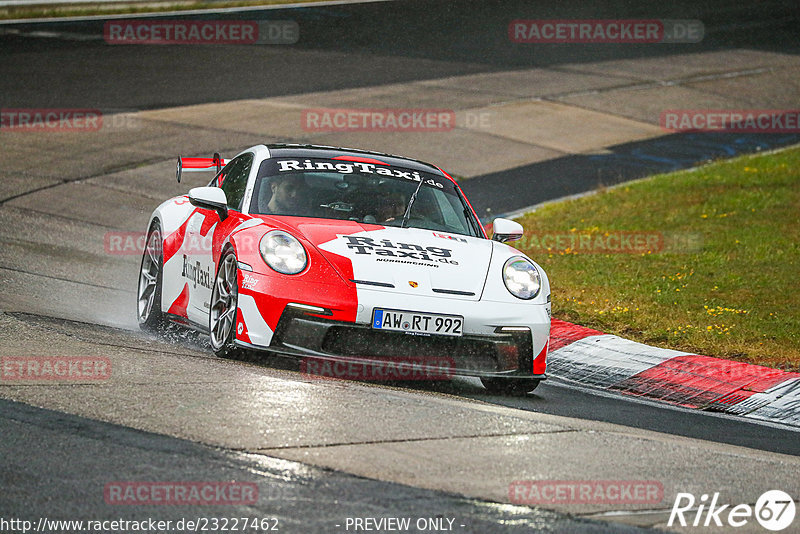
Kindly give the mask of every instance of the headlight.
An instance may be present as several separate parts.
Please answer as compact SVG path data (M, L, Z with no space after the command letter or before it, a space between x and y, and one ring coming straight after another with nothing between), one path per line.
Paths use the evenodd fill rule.
M278 272L284 274L296 274L304 270L307 264L307 256L304 248L300 242L290 234L286 232L278 230L274 230L264 235L260 241L259 246L260 253L265 262L273 269Z
M540 290L541 286L541 281L540 276L535 266L528 260L519 256L515 256L507 260L503 268L503 279L506 287L511 294L518 298L528 300L534 298Z

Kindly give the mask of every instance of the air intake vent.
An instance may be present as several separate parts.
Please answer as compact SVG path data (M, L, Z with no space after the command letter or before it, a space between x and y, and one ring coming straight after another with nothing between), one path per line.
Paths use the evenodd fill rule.
M373 281L358 280L352 279L350 281L357 284L374 286L381 287L394 288L395 286L393 284L389 283Z
M454 290L447 289L433 288L432 291L436 293L447 294L467 296L474 296L475 294L474 292Z

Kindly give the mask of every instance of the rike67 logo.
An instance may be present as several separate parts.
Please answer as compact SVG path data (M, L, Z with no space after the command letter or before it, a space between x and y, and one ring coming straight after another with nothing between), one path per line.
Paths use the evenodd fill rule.
M678 493L669 518L667 526L719 527L726 526L736 528L744 526L754 518L763 528L772 531L781 531L793 524L797 507L791 496L780 490L771 490L762 494L757 500L754 507L748 504L739 504L733 507L729 504L720 504L719 499L720 495L717 491L709 498L709 494L703 494L698 501L691 493Z

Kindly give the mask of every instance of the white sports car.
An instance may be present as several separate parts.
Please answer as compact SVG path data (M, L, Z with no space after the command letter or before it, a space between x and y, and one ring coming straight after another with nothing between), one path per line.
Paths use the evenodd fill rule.
M453 374L479 377L489 391L516 394L532 391L545 376L550 324L550 287L542 267L504 242L521 238L522 226L507 219L494 219L491 241L456 182L438 167L411 159L379 153L322 146L273 144L253 146L228 161L220 158L178 158L178 181L184 171L218 171L210 184L164 202L151 215L138 285L138 319L144 329L159 331L172 322L207 332L214 352L221 357L239 357L251 351L265 351L315 362L393 364L399 370L437 369L440 377Z

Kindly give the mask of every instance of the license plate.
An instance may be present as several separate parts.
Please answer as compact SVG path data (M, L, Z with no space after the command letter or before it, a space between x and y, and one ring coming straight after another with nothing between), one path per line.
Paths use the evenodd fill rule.
M453 336L461 336L463 332L463 316L448 315L375 308L373 314L372 328L377 329L406 332L413 334L427 334Z

